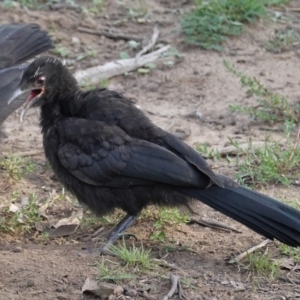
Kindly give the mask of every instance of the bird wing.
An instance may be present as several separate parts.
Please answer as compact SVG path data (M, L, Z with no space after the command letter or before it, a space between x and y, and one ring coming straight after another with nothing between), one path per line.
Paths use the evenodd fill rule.
M59 127L59 132L61 143L58 152L58 156L61 163L69 172L82 181L92 185L115 186L119 183L121 187L139 183L161 183L179 186L198 187L206 187L209 183L208 177L197 171L188 163L170 151L160 146L143 140L131 139L126 133L116 126L108 126L101 122L82 119L69 119L62 122Z
M36 24L22 24L13 23L0 26L0 70L23 62L49 49L53 48L53 46L50 38L46 32L40 29L40 26Z
M224 176L214 173L210 167L205 159L194 149L180 140L180 139L172 134L166 132L165 136L162 139L166 147L183 158L198 169L205 174L216 184L221 187L227 187L234 186L237 184L230 179Z
M231 180L223 176L214 173L204 158L195 150L175 136L157 127L149 121L141 110L134 106L133 102L114 91L106 90L105 89L86 93L86 101L81 112L82 116L91 120L96 120L101 121L109 125L116 125L123 129L128 134L137 138L145 140L151 139L152 142L162 146L189 163L206 175L216 184L222 187L234 186L236 184Z

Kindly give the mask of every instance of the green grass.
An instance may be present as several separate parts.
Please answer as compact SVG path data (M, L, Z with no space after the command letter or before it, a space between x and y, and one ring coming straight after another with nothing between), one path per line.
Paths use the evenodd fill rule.
M124 280L130 280L134 279L139 275L143 274L147 274L159 266L151 256L151 250L145 250L143 246L137 248L134 244L128 248L124 240L118 244L120 245L111 245L108 251L112 253L118 260L118 262L103 259L98 263L97 268L100 274L98 277L98 280L105 281L109 281L118 282Z
M222 44L228 36L236 36L241 34L244 29L244 24L252 23L258 19L266 16L266 7L272 5L277 5L290 2L286 0L204 0L195 0L195 5L193 9L183 17L181 24L182 30L185 36L185 42L208 49L220 51L223 50Z
M299 139L291 137L288 133L280 142L271 142L265 141L265 146L258 148L253 147L251 139L248 143L248 147L246 150L240 148L238 142L232 139L228 139L232 145L238 149L240 149L235 157L226 156L225 158L230 167L233 163L238 172L234 175L240 184L241 183L251 185L263 185L279 183L286 186L290 185L292 182L300 177L300 144ZM208 148L203 153L201 147L195 149L206 157L222 159L221 157L213 154L217 151Z
M34 172L35 166L30 160L19 156L13 155L9 155L4 158L0 160L0 168L4 170L5 173L10 181L20 181L26 174Z
M250 77L239 71L231 64L227 61L224 61L224 65L226 69L240 79L240 81L243 87L247 88L246 95L250 97L255 97L257 104L253 106L239 105L234 104L230 106L231 111L236 112L242 112L248 114L252 119L263 122L268 122L272 124L280 122L287 125L284 127L291 126L300 122L300 105L291 105L286 97L277 93L275 93L267 89L258 79L254 77Z
M133 244L132 246L128 248L123 238L122 244L121 242L119 245L115 246L114 245L110 246L109 251L110 252L117 257L127 265L133 267L134 267L140 270L148 270L152 268L154 264L154 262L150 255L151 251L152 250L145 250L143 246L139 247L137 247Z
M294 259L296 263L300 263L300 248L295 248L288 246L284 244L280 244L279 248L281 253L289 257Z
M255 252L250 254L247 257L248 262L248 266L246 268L247 270L252 271L258 276L266 279L271 282L274 281L279 274L280 268L280 266L273 262L268 255Z
M267 143L261 148L251 148L251 141L249 144L249 149L246 156L236 156L236 164L239 171L236 177L239 182L243 182L245 177L250 184L254 184L258 183L262 185L278 183L285 185L289 185L300 176L300 144L297 140L290 138L286 138L283 145L277 142ZM235 144L238 149L237 144Z
M110 281L118 283L118 282L126 280L132 280L136 278L136 275L131 272L127 268L123 267L117 262L112 261L102 258L102 259L97 265L97 269L99 273L97 277L98 280L102 282L105 281Z
M204 144L196 144L196 150L201 153L201 155L205 158L211 158L221 159L221 156L218 150L211 149L209 145L206 143L202 143Z
M9 211L9 206L4 207L0 213L0 233L20 233L29 232L34 224L42 220L39 214L39 208L35 194L29 195L29 200L28 205L20 206L18 211L14 212ZM11 196L11 201L15 201L18 197L19 198L17 193L13 193L12 198Z
M48 3L51 2L55 3L55 1L41 0L19 0L15 1L11 0L4 0L3 3L3 7L6 8L15 7L19 5L25 7L33 9L41 8L42 7Z
M189 215L185 212L180 211L178 208L162 207L160 207L156 209L144 209L142 213L141 218L148 218L150 217L155 219L156 220L153 225L154 230L151 234L150 238L153 240L166 241L168 238L166 227L170 225L176 225L186 223L189 221Z
M294 49L296 49L299 47L300 39L300 30L289 26L287 28L275 30L274 34L271 39L265 42L263 42L263 47L268 51L274 53L280 53Z
M267 184L280 183L284 185L288 185L300 176L300 146L299 137L295 137L293 134L300 121L300 105L291 105L286 97L268 90L259 80L254 77L250 77L237 70L233 65L226 61L223 62L227 70L239 78L243 87L247 88L246 95L255 98L257 104L251 105L230 105L230 110L237 113L244 113L250 116L254 120L272 125L276 123L281 129L283 134L281 141L270 142L266 141L265 146L261 148L252 148L250 139L246 155L237 155L235 163L239 171L237 177L240 182L243 182L245 178L252 184ZM235 141L230 139L231 144L238 149L240 145ZM215 154L208 149L204 149L206 153ZM228 162L233 160L227 157Z

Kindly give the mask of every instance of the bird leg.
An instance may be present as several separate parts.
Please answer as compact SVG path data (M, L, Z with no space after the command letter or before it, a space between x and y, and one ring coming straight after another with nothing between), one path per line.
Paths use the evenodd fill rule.
M140 215L140 211L139 213L132 215L127 214L113 229L111 233L109 235L107 240L104 245L102 245L99 249L100 253L104 253L106 249L116 241L122 233L123 232L133 224L139 216Z

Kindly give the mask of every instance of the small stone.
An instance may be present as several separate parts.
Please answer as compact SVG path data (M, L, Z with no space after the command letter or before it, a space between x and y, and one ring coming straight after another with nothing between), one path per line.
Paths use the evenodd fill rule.
M80 45L80 39L78 37L74 36L73 35L71 41L73 45Z
M13 250L13 252L18 253L22 253L23 251L23 249L19 246L15 247Z
M31 287L35 284L33 280L32 279L28 279L26 285L27 287Z
M132 297L136 297L137 295L137 291L133 289L128 289L125 293L126 296Z

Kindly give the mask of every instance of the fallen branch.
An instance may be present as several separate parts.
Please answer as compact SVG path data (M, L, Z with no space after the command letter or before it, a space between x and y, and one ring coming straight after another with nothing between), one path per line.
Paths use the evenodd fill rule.
M97 84L102 80L106 79L132 71L149 63L151 63L161 58L162 53L166 52L171 46L168 45L146 55L142 56L136 62L136 58L124 59L111 62L104 65L93 67L83 70L77 71L74 75L78 82L81 83L87 82L90 84Z
M237 233L241 233L242 232L222 222L217 221L213 219L198 216L191 216L190 221L198 224L213 228L215 228L227 231L233 231Z
M153 34L149 42L143 48L140 52L139 51L135 57L136 61L137 62L142 55L146 53L153 48L157 41L159 36L159 31L157 26L155 26L153 32Z
M267 244L270 240L266 239L268 240L265 240L258 245L253 247L237 256L229 261L228 263L231 264L236 263L240 261L245 258L248 254L252 253L257 250L261 248L262 248L267 245Z

